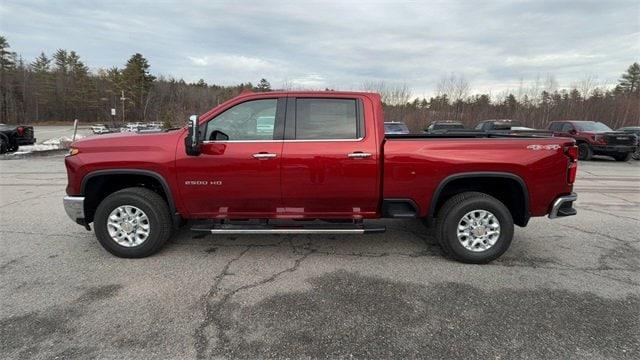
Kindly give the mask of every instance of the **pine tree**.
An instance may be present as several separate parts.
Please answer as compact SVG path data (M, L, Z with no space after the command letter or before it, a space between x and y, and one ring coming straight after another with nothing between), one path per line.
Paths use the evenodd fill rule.
M66 73L68 70L68 65L67 63L68 59L68 55L66 50L62 49L57 49L53 56L53 60L55 65L55 70L58 72L62 73Z
M624 73L619 81L619 85L617 86L617 90L621 91L628 94L640 95L640 63L635 62L627 69L626 73Z
M10 50L10 46L8 42L4 36L0 36L0 70L7 70L14 69L16 64L16 53L11 51Z
M150 66L147 60L139 52L131 56L121 74L122 78L121 85L126 97L130 97L131 101L134 105L133 111L138 120L144 120L146 114L145 109L145 105L155 77L150 74L149 70Z
M31 63L31 68L37 73L45 73L49 71L50 69L51 59L47 58L47 57L44 52L40 52L42 53Z
M266 92L271 91L271 86L269 82L264 78L262 78L259 82L255 89L257 91L262 92Z

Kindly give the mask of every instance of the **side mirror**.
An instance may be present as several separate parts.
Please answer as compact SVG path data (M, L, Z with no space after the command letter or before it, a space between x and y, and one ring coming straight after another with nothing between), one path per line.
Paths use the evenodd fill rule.
M577 134L577 131L575 129L571 129L570 131L569 129L569 134L573 135Z
M200 153L200 145L199 132L198 115L191 115L188 122L188 135L185 139L185 147L187 155L194 156L198 156Z

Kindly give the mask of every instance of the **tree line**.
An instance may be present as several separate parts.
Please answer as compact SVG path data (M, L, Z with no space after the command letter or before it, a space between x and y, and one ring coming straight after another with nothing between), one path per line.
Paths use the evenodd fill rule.
M191 114L205 112L212 107L237 95L245 90L270 91L272 87L266 79L261 79L258 84L246 83L231 86L209 85L202 79L188 84L185 80L151 75L149 62L139 53L133 54L123 66L91 71L76 52L60 49L49 55L42 53L29 63L11 49L6 37L0 36L0 123L36 123L70 121L78 119L84 122L119 123L126 121L148 121L161 122L168 126L180 125ZM544 84L526 87L495 97L488 94L470 94L471 87L465 79L454 75L443 79L438 83L436 95L429 98L415 98L407 85L389 86L382 82L367 82L361 85L363 89L381 93L387 120L405 121L412 131L421 131L433 120L456 120L471 126L476 122L485 119L515 119L530 127L543 129L549 121L564 119L601 120L612 127L640 124L640 64L634 63L627 70L614 88L599 86L587 81L570 89L558 89L553 78L545 79ZM116 116L111 115L111 109L116 109Z

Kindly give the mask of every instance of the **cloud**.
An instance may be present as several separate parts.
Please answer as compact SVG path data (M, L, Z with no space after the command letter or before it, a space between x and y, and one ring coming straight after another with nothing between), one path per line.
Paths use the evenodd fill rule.
M298 87L348 89L358 89L364 81L384 81L388 83L406 83L420 96L432 93L439 79L453 73L468 79L474 89L485 91L501 91L520 82L552 74L563 87L594 74L604 81L615 81L632 62L640 60L640 23L637 16L640 6L639 1L546 1L542 0L504 1L433 1L427 2L367 1L309 1L299 2L281 1L209 2L186 0L181 2L127 1L86 2L73 0L65 1L4 0L0 5L0 32L7 37L13 49L30 61L42 51L50 54L58 48L75 49L91 68L122 66L133 53L139 52L149 59L152 72L193 81L203 78L209 83L224 84L255 82L264 77L274 85L285 83Z
M199 56L188 56L188 58L194 65L201 66L212 66L220 69L254 71L268 71L274 68L275 65L264 59L240 55L230 54L209 54L211 55Z

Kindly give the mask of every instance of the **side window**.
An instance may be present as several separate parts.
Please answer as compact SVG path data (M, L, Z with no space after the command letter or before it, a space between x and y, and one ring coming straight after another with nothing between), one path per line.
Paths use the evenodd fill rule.
M336 139L357 139L363 130L359 130L362 126L359 120L358 100L352 99L313 99L299 98L296 102L296 119L295 138L303 140Z
M561 129L562 132L568 132L572 130L573 130L573 126L569 123L564 123Z
M549 127L549 130L554 131L559 131L561 129L562 123L554 122L556 123L552 123Z
M225 111L209 121L206 127L205 140L213 140L212 135L213 131L217 130L226 134L230 140L272 140L274 135L276 110L277 110L277 99L263 99L259 100L248 101L237 105Z
M475 130L483 130L483 127L485 123L480 123L475 126Z

